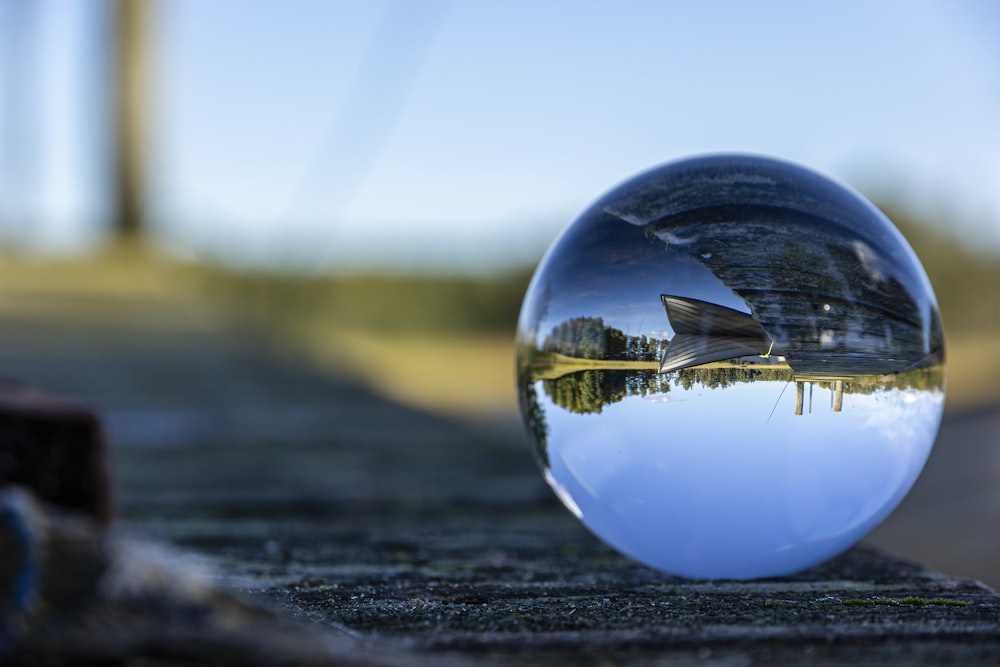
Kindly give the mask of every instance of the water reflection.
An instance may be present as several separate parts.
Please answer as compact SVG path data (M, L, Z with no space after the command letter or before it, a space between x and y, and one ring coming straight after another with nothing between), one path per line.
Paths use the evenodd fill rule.
M843 413L845 396L877 394L903 390L936 391L941 387L943 370L940 366L888 376L857 376L847 379L797 380L791 369L745 364L735 366L692 369L662 373L651 370L629 370L606 368L570 371L564 368L550 371L537 385L551 404L574 414L600 414L606 406L618 403L628 397L639 397L655 402L665 403L672 399L686 400L684 394L693 392L697 396L702 389L724 389L742 383L766 383L778 391L773 397L776 404L789 387L794 384L794 416L813 413L814 391L828 392L830 412ZM532 404L532 413L543 413L538 406L537 391L526 397Z
M632 556L668 571L695 576L758 576L822 559L856 540L890 512L916 478L931 448L944 394L936 387L941 369L913 371L887 385L869 384L864 378L843 383L842 412L817 405L808 413L808 387L833 395L834 383L806 382L806 416L799 416L788 369L693 369L661 375L652 371L587 370L533 383L538 411L545 415L546 442L543 462L561 497L572 499L574 512L599 536Z

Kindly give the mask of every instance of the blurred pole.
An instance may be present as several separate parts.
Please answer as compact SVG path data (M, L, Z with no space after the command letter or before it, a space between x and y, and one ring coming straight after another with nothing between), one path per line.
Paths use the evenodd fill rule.
M114 170L115 208L114 235L118 241L139 241L145 232L145 216L144 211L146 178L148 62L149 0L114 0L115 22L115 51L113 60L115 117L114 128L115 137Z

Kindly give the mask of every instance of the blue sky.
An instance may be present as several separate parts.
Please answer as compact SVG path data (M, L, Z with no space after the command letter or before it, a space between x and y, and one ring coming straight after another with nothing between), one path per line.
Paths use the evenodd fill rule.
M828 3L425 1L372 2L228 0L172 0L154 5L149 211L161 240L184 253L221 255L248 262L297 261L314 268L369 265L405 268L443 264L454 269L490 269L535 259L562 227L612 186L653 165L691 154L725 151L760 152L805 164L870 194L895 196L962 236L1000 249L1000 8L988 2L905 1ZM0 131L0 233L29 247L74 248L95 237L107 208L102 192L101 48L108 4L98 1L0 0ZM28 47L10 48L12 15L30 1L39 31ZM29 95L12 59L25 56L39 76ZM9 151L11 136L31 137L16 154Z

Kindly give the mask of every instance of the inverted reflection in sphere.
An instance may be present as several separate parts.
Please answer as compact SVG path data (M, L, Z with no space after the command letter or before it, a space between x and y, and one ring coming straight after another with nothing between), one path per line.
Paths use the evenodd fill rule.
M668 572L698 578L751 578L791 573L831 557L859 540L897 505L918 477L936 436L944 401L943 334L934 295L921 264L894 225L861 196L811 171L783 162L750 156L712 156L671 163L634 178L603 197L563 232L539 265L523 303L518 329L518 382L523 414L548 483L566 506L603 540L634 558Z

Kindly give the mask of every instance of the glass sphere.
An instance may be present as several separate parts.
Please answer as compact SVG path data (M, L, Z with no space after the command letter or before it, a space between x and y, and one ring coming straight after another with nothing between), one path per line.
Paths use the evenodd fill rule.
M921 264L901 234L881 212L855 192L802 167L762 157L719 155L677 161L637 176L600 199L563 232L540 263L525 297L518 326L518 383L522 413L547 482L563 503L596 535L625 554L665 572L692 578L753 578L789 574L825 560L852 545L892 511L915 482L933 446L944 403L943 334L934 294Z

